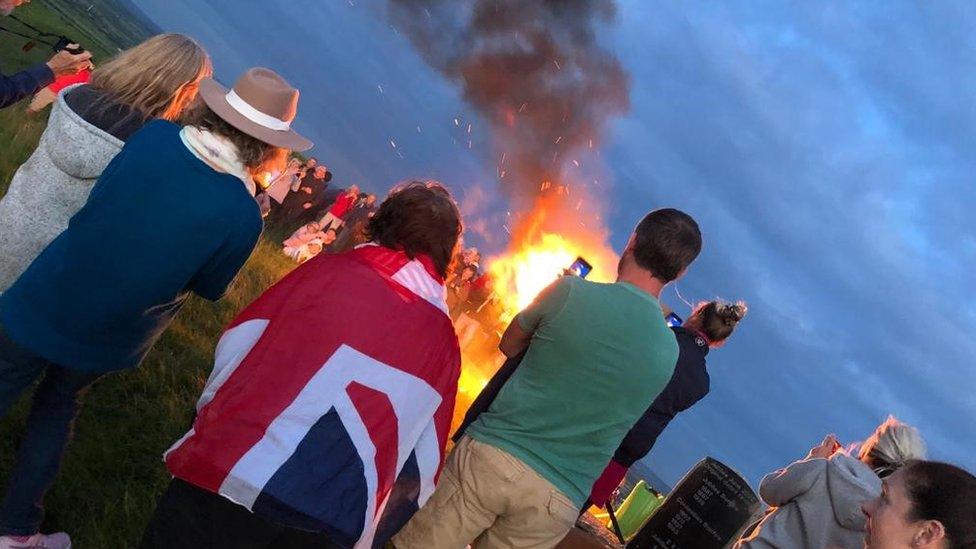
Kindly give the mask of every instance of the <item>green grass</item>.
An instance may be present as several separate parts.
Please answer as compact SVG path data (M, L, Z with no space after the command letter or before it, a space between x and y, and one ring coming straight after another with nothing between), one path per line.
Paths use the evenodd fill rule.
M161 454L188 429L193 417L194 405L211 370L213 351L217 338L234 315L293 266L269 240L262 240L227 297L216 305L194 298L186 306L143 364L135 370L104 376L87 396L60 478L48 497L45 531L64 530L71 534L79 548L114 548L135 546L155 506L156 499L170 479L161 462ZM0 424L0 476L5 477L12 464L15 449L22 434L29 401L25 398Z
M135 546L158 498L169 479L161 461L162 452L186 431L192 420L195 402L212 367L212 354L217 338L234 315L293 266L269 240L262 240L227 297L216 305L194 298L186 306L143 364L138 369L102 377L87 396L60 478L48 497L45 531L64 530L71 534L79 548L114 548ZM15 449L22 434L29 401L26 397L0 424L0 477L5 478L12 464Z
M162 452L187 430L192 420L195 402L212 367L212 354L217 339L231 317L295 265L280 253L274 235L260 243L229 294L217 305L193 297L141 367L131 371L108 375L96 383L87 397L60 476L46 501L47 515L43 531L67 530L79 549L135 547L162 491L169 479L161 461ZM35 3L20 13L39 26L56 29L88 44L97 55L107 55L114 44L129 45L142 39L134 29L124 44L117 34L128 27L116 27L112 34L95 30L95 22L78 13L78 4L92 5L92 1L50 0L45 4ZM32 119L23 114L24 102L0 112L0 197L5 193L14 171L32 152L45 125L47 113ZM0 423L0 479L5 482L23 432L29 400L26 396ZM23 41L0 34L0 65L8 73L45 58L40 47L25 55L19 50ZM103 13L112 8L111 0L93 2Z

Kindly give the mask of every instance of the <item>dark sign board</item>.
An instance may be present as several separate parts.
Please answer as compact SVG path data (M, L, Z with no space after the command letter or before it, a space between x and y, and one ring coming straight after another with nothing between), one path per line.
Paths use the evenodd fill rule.
M737 538L760 508L760 501L745 480L733 470L712 458L706 458L700 462L684 477L637 535L627 544L627 549L721 549Z

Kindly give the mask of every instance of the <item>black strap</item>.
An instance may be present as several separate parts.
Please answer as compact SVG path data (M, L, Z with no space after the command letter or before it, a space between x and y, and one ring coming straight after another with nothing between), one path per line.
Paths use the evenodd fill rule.
M613 527L614 533L622 544L626 543L614 511L612 501L608 500L605 505Z
M2 26L0 26L0 31L15 35L21 37L25 38L32 41L39 42L49 45L53 47L54 43L46 41L35 36L28 35Z
M32 30L40 36L50 37L57 38L62 38L59 34L50 33L42 30L23 20L12 14L7 17Z
M44 39L44 37L50 37L58 39L59 43L62 38L60 35L43 31L29 23L13 15L10 15L6 17L15 21L26 27L35 33L34 35L12 29L8 27L0 25L0 32L4 32L24 38L34 42L45 44L54 48L58 48L58 43Z

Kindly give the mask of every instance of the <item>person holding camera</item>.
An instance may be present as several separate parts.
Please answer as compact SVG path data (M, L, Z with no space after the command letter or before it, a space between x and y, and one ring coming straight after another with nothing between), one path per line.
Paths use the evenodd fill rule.
M681 326L672 327L679 349L679 357L673 376L666 387L624 438L604 472L593 486L587 508L592 504L603 507L624 479L630 467L649 453L660 435L678 414L689 409L706 396L710 390L710 377L707 370L706 357L710 350L722 347L731 336L739 322L747 315L748 308L744 302L730 303L717 300L699 303L690 316Z
M26 97L31 96L52 83L60 76L71 75L93 67L91 60L91 53L80 49L79 44L69 44L66 48L59 51L47 62L34 65L22 71L9 76L0 74L0 108L4 108L13 104ZM0 16L10 15L15 8L29 2L29 0L0 0Z

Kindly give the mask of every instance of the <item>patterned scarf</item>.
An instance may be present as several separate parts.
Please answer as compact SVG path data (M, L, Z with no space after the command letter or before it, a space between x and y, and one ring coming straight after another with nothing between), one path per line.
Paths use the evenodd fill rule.
M238 152L235 145L225 138L196 127L186 126L180 132L180 136L183 142L192 153L215 170L233 175L241 179L250 194L255 196L256 186L252 177L238 157Z

